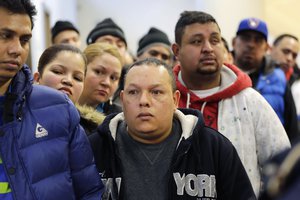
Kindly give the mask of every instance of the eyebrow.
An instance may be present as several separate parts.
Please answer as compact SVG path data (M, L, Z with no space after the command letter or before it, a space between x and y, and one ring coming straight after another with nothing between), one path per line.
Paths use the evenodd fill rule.
M5 32L10 34L17 35L17 32L12 30L8 28L2 28L1 30L0 28L0 32ZM31 38L32 37L32 33L29 33L25 34L27 33L23 34L22 33L21 37L30 37Z
M135 83L131 83L127 85L129 86L127 87L131 86L129 87L132 87L140 88L140 85ZM162 84L153 84L149 86L152 88L154 88L162 86Z
M56 64L52 65L55 67L56 66L63 68L63 70L69 70L68 67L60 64ZM84 73L83 74L85 73L77 69L75 69L74 72Z
M217 32L213 32L212 34L211 32L211 35L216 36L222 35L221 34Z
M193 37L202 36L205 34L201 33L197 33L193 35L191 36ZM211 36L214 35L212 36L217 35L222 35L218 32L213 32L209 35Z

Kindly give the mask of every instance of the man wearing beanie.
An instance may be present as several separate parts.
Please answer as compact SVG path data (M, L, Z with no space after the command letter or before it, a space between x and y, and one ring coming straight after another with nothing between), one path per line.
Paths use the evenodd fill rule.
M152 27L148 32L147 34L142 37L139 41L137 53L137 57L139 60L151 57L154 57L166 63L167 65L171 66L172 64L173 59L173 55L171 52L171 44L167 35L159 29Z
M275 64L267 54L266 54L269 48L268 41L268 31L267 24L259 18L248 18L241 21L237 31L236 36L233 40L233 46L234 64L238 66L250 76L253 86L268 102L274 110L282 123L289 138L291 143L294 143L299 136L295 104L292 96L290 88L286 81L284 73L281 69L277 68Z
M68 21L57 21L51 30L52 38L52 43L55 44L61 44L63 43L72 45L78 47L76 48L80 48L81 45L80 36L79 30L70 22Z
M125 57L127 49L127 44L123 30L110 18L106 18L95 26L88 35L87 39L86 41L88 45L93 43L100 42L106 42L111 44L117 47L122 57L123 66L125 63Z

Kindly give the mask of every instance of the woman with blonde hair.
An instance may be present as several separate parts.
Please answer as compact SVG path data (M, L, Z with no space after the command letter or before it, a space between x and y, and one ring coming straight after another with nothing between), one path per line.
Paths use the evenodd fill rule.
M111 113L117 112L121 112L122 108L118 105L112 102L111 99L118 87L122 69L122 59L117 48L111 44L105 43L95 43L88 45L84 51L84 53L87 59L87 70L85 79L84 84L84 88L82 94L79 99L79 104L83 105L87 105L92 107L98 111L107 115Z

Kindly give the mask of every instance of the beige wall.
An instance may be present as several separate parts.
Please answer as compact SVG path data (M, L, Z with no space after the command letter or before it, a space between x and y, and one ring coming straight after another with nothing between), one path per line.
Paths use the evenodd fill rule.
M300 38L300 28L299 24L300 18L300 1L298 0L265 0L265 18L268 25L269 30L270 34L270 41L269 39L270 44L273 42L274 38L283 33L289 33L294 35Z
M35 20L34 36L31 43L33 68L35 69L39 56L46 47L43 11L49 13L51 27L57 19L67 19L73 22L77 25L81 32L83 46L84 46L87 34L94 27L96 23L102 20L106 17L112 17L124 30L131 50L135 53L138 39L147 32L150 26L155 26L161 29L167 33L172 41L174 40L174 27L180 13L185 10L202 10L210 13L216 18L222 30L222 34L230 43L235 34L239 21L244 18L249 17L257 17L266 21L268 25L270 34L270 44L275 37L282 33L290 33L295 35L300 39L300 26L298 25L300 18L300 0L212 0L208 1L200 0L152 0L151 2L147 0L112 0L108 1L92 0L54 0L50 1L46 0L33 0L37 7L39 13Z

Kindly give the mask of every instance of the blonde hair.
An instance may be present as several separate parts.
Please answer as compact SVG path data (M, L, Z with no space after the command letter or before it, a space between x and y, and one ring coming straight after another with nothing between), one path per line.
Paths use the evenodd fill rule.
M93 43L89 45L85 48L84 53L87 59L87 64L88 64L93 61L94 58L98 56L102 56L103 54L107 53L115 57L122 63L122 58L117 48L117 47L114 46L108 43Z

